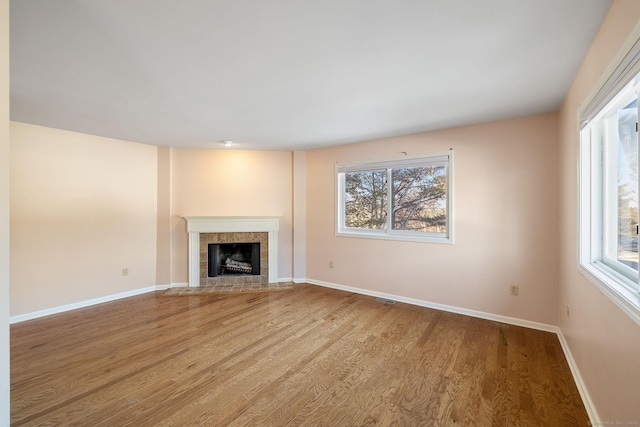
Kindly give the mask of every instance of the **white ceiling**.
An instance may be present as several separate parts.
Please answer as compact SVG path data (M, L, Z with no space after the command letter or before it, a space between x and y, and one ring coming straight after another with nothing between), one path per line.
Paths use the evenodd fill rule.
M233 139L241 149L302 150L552 111L557 111L609 8L611 0L98 0L11 0L11 120L156 145L221 148L220 140Z

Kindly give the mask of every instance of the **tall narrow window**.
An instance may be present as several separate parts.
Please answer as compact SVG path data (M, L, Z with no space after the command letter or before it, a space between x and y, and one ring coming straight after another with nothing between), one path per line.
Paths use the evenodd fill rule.
M640 42L637 42L581 112L580 153L580 263L579 270L635 320L640 323L640 288L639 284L638 217L639 188L638 167L638 99L640 91Z
M387 161L337 164L338 199L337 234L364 237L401 240L410 240L452 243L452 210L451 189L452 163L453 152Z

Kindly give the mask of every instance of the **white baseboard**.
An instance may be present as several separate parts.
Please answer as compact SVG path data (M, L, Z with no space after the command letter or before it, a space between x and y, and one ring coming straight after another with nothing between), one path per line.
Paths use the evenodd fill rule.
M592 425L600 425L600 418L592 401L573 357L569 346L560 328L557 328L557 335L561 345L575 382L590 420Z
M187 282L183 282L181 283L173 283L167 286L170 288L183 287L189 287L189 283ZM160 290L162 289L157 289Z
M419 306L480 318L544 331L556 333L558 329L557 326L536 322L505 316L468 309L425 301L417 299L358 288L310 279L306 279L307 283L346 291L371 296L384 298Z
M289 277L285 278L280 278L279 277L278 282L292 282L296 284L309 283L307 279L305 278L296 278Z
M170 285L160 285L147 287L110 295L93 299L50 308L20 315L10 316L9 320L11 325L17 323L42 317L77 309L125 298L159 290L164 290L181 284L172 284Z

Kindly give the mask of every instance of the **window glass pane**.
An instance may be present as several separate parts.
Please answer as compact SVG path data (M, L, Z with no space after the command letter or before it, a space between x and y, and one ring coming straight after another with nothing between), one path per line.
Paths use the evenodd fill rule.
M424 232L446 232L447 226L446 197L446 180L447 174L445 165L415 167L394 169L392 173L393 189L393 207L392 230L404 230Z
M345 226L350 228L371 229L383 229L387 220L387 195L386 170L370 170L368 171L349 172L345 173L345 192L344 196L345 204Z
M617 176L617 257L618 261L638 271L638 236L636 232L638 221L638 151L636 124L638 120L637 99L617 111L618 136L617 145L617 161L618 165Z

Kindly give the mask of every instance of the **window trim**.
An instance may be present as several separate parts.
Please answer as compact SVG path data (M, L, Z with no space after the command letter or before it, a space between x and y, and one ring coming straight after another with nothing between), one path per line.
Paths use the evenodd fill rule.
M377 160L371 160L355 162L336 163L334 175L335 179L335 198L336 202L335 211L335 236L340 237L351 237L385 240L454 244L454 223L453 178L454 150L447 151ZM426 233L402 230L382 230L359 229L344 227L345 221L344 180L341 176L345 169L356 170L386 169L420 165L421 161L425 163L438 161L447 161L447 186L446 193L447 233ZM387 185L387 200L392 201L392 185Z
M602 262L604 246L601 225L604 221L603 212L603 191L597 189L604 180L604 174L602 161L604 154L600 143L593 140L592 129L588 126L604 108L640 71L640 22L632 32L589 95L578 110L577 114L578 154L578 197L577 270L592 283L627 315L640 325L640 291L638 278L632 280L615 268Z

